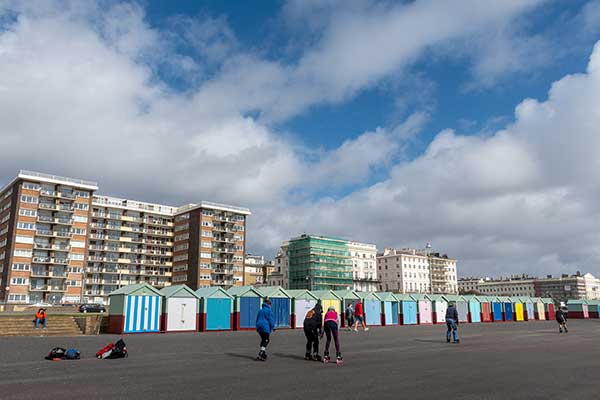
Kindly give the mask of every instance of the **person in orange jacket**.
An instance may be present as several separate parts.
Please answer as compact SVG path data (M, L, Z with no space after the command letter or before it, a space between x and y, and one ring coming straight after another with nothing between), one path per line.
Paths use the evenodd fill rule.
M35 329L38 329L40 322L44 328L42 329L46 329L46 320L47 316L46 311L44 308L40 308L36 314L35 325Z

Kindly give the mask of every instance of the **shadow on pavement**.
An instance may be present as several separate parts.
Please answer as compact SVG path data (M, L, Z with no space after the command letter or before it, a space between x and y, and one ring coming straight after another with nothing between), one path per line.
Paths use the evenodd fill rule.
M256 356L252 356L245 354L227 353L224 354L231 357L232 357L245 359L253 361L256 361Z

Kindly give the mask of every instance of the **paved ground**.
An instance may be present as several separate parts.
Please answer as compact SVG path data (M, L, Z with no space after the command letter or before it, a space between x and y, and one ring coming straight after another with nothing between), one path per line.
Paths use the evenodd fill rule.
M125 338L131 357L123 360L97 360L93 357L96 350L116 337L109 336L66 338L0 338L0 400L25 399L200 399L207 395L211 399L328 399L334 398L377 400L382 399L570 399L600 399L600 320L584 321L570 321L571 333L559 335L554 322L541 322L461 325L462 344L446 344L441 326L372 328L368 333L343 332L341 337L345 362L343 367L303 361L304 339L302 331L277 331L272 338L269 361L262 363L253 360L258 347L258 336L253 332L129 336ZM75 347L81 350L84 358L78 361L47 361L42 358L54 346Z

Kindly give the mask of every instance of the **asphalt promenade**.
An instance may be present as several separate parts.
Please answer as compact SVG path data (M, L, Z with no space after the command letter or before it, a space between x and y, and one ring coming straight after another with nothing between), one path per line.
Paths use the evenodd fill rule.
M391 399L458 399L462 400L523 399L600 399L600 320L570 321L570 333L559 335L555 322L532 322L460 325L461 344L446 344L443 326L424 326L373 328L368 332L342 332L341 337L345 366L303 361L304 337L302 331L281 330L274 333L269 348L270 359L263 363L254 360L258 347L258 335L254 332L195 333L125 336L131 357L119 360L96 360L93 354L108 342L117 339L112 335L67 338L49 337L0 338L0 399L131 399L211 399L361 399L368 400ZM42 358L54 346L77 347L84 357L78 361L47 361Z

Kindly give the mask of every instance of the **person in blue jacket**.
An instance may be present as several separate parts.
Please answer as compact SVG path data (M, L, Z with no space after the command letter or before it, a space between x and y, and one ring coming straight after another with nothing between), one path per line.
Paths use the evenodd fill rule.
M261 339L260 346L260 350L257 357L257 360L266 361L267 357L266 349L269 343L270 339L270 333L274 330L275 326L275 322L273 314L271 308L271 302L268 298L263 301L262 309L258 312L257 316L256 325L256 329Z
M446 313L445 318L447 326L447 331L446 336L448 344L451 340L451 335L452 335L454 343L460 343L458 332L459 315L455 304L451 303L448 307Z

